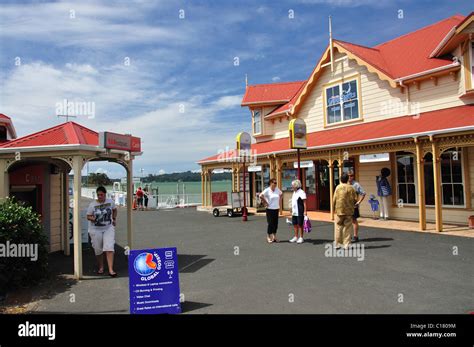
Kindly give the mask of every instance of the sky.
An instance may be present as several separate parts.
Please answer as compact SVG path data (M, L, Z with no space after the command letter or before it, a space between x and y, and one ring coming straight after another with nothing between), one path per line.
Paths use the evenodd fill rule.
M83 108L69 111L77 116L72 120L96 131L130 133L141 138L143 154L134 161L134 175L139 176L199 169L198 160L216 154L222 149L234 147L236 133L251 130L251 115L248 109L239 105L245 90L245 75L250 84L306 80L328 44L328 15L332 16L333 38L364 45L372 46L456 14L466 15L474 10L472 1L307 0L251 1L247 0L233 1L198 0L186 1L161 0L93 1L0 1L0 112L12 118L19 137L65 122L56 115L66 113L61 107L67 100L72 106L87 105ZM104 172L117 179L125 175L124 169L117 164L99 162L90 164L88 172Z

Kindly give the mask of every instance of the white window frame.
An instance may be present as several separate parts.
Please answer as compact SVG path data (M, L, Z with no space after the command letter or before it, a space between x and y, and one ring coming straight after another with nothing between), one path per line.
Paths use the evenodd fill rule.
M349 78L340 80L339 82L333 83L324 87L324 108L325 122L326 126L330 126L340 124L356 121L362 119L361 110L361 101L359 76ZM352 100L356 100L358 104L357 105L358 117L352 119L344 120L344 110L343 106L344 102L342 98L342 84L349 83L354 81L357 89L357 98ZM341 117L340 121L333 122L329 122L329 117L327 101L327 90L334 88L335 86L339 86L339 93L340 99L339 103L340 107L340 117Z
M449 208L466 208L466 201L468 197L466 195L465 177L464 172L464 158L463 154L464 150L463 151L462 148L457 151L459 154L458 160L460 161L461 165L461 175L462 179L461 183L453 183L452 180L452 173L451 176L451 182L449 183L443 183L442 180L442 174L440 174L441 185L441 189L442 207ZM443 187L445 185L449 185L453 186L455 184L461 184L462 186L463 198L464 202L463 205L455 205L453 204L449 205L445 205L443 201L444 201L443 192L444 192ZM447 152L454 152L452 151L444 151L443 154Z
M261 108L256 109L252 110L252 126L253 134L255 135L259 135L263 134L263 114L262 116L263 109ZM259 112L260 124L260 132L256 132L255 125L256 124L255 117L255 112Z

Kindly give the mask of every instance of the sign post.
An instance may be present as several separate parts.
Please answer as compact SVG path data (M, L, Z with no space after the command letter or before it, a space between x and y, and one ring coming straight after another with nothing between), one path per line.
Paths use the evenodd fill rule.
M176 248L162 248L160 249L130 250L128 263L129 271L129 280L130 314L176 314L181 313L178 263Z
M242 132L237 135L236 139L237 147L237 152L239 159L243 159L243 207L242 220L247 221L248 219L246 203L246 167L245 163L247 155L250 153L251 143L251 135L246 132Z
M302 179L301 175L300 160L300 149L307 149L307 131L305 121L302 119L292 119L289 124L289 130L290 148L297 149L297 160L298 166L297 164L298 181Z

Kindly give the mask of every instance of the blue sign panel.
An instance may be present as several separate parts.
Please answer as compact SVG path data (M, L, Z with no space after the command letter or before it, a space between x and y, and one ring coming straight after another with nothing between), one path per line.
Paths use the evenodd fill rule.
M181 313L178 264L176 248L162 248L160 249L136 250L131 250L129 256L129 278L130 314L164 314L162 313L174 314Z

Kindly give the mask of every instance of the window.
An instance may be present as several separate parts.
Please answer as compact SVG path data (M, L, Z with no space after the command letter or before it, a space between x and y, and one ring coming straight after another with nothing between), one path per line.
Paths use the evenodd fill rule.
M398 193L397 201L401 200L405 204L416 204L416 196L415 173L415 160L413 154L397 154L397 195Z
M296 180L298 176L297 173L297 169L283 169L282 172L282 185L281 190L284 191L292 191L292 187L291 185L292 181Z
M349 121L360 117L359 112L359 105L358 82L356 78L352 80L334 85L325 89L326 109L327 124L332 124L345 121Z
M443 205L462 206L464 205L464 196L463 179L462 168L461 151L451 150L443 153L441 157L441 176L443 201Z
M0 142L8 141L7 140L7 128L4 126L0 126Z
M253 128L254 134L261 134L262 130L261 125L262 118L261 120L261 110L254 110L253 113Z
M441 183L442 187L441 191L442 197L442 205L445 206L457 207L465 205L463 175L462 152L461 150L451 149L441 154ZM425 156L425 204L433 206L435 204L434 191L433 162L431 152Z

